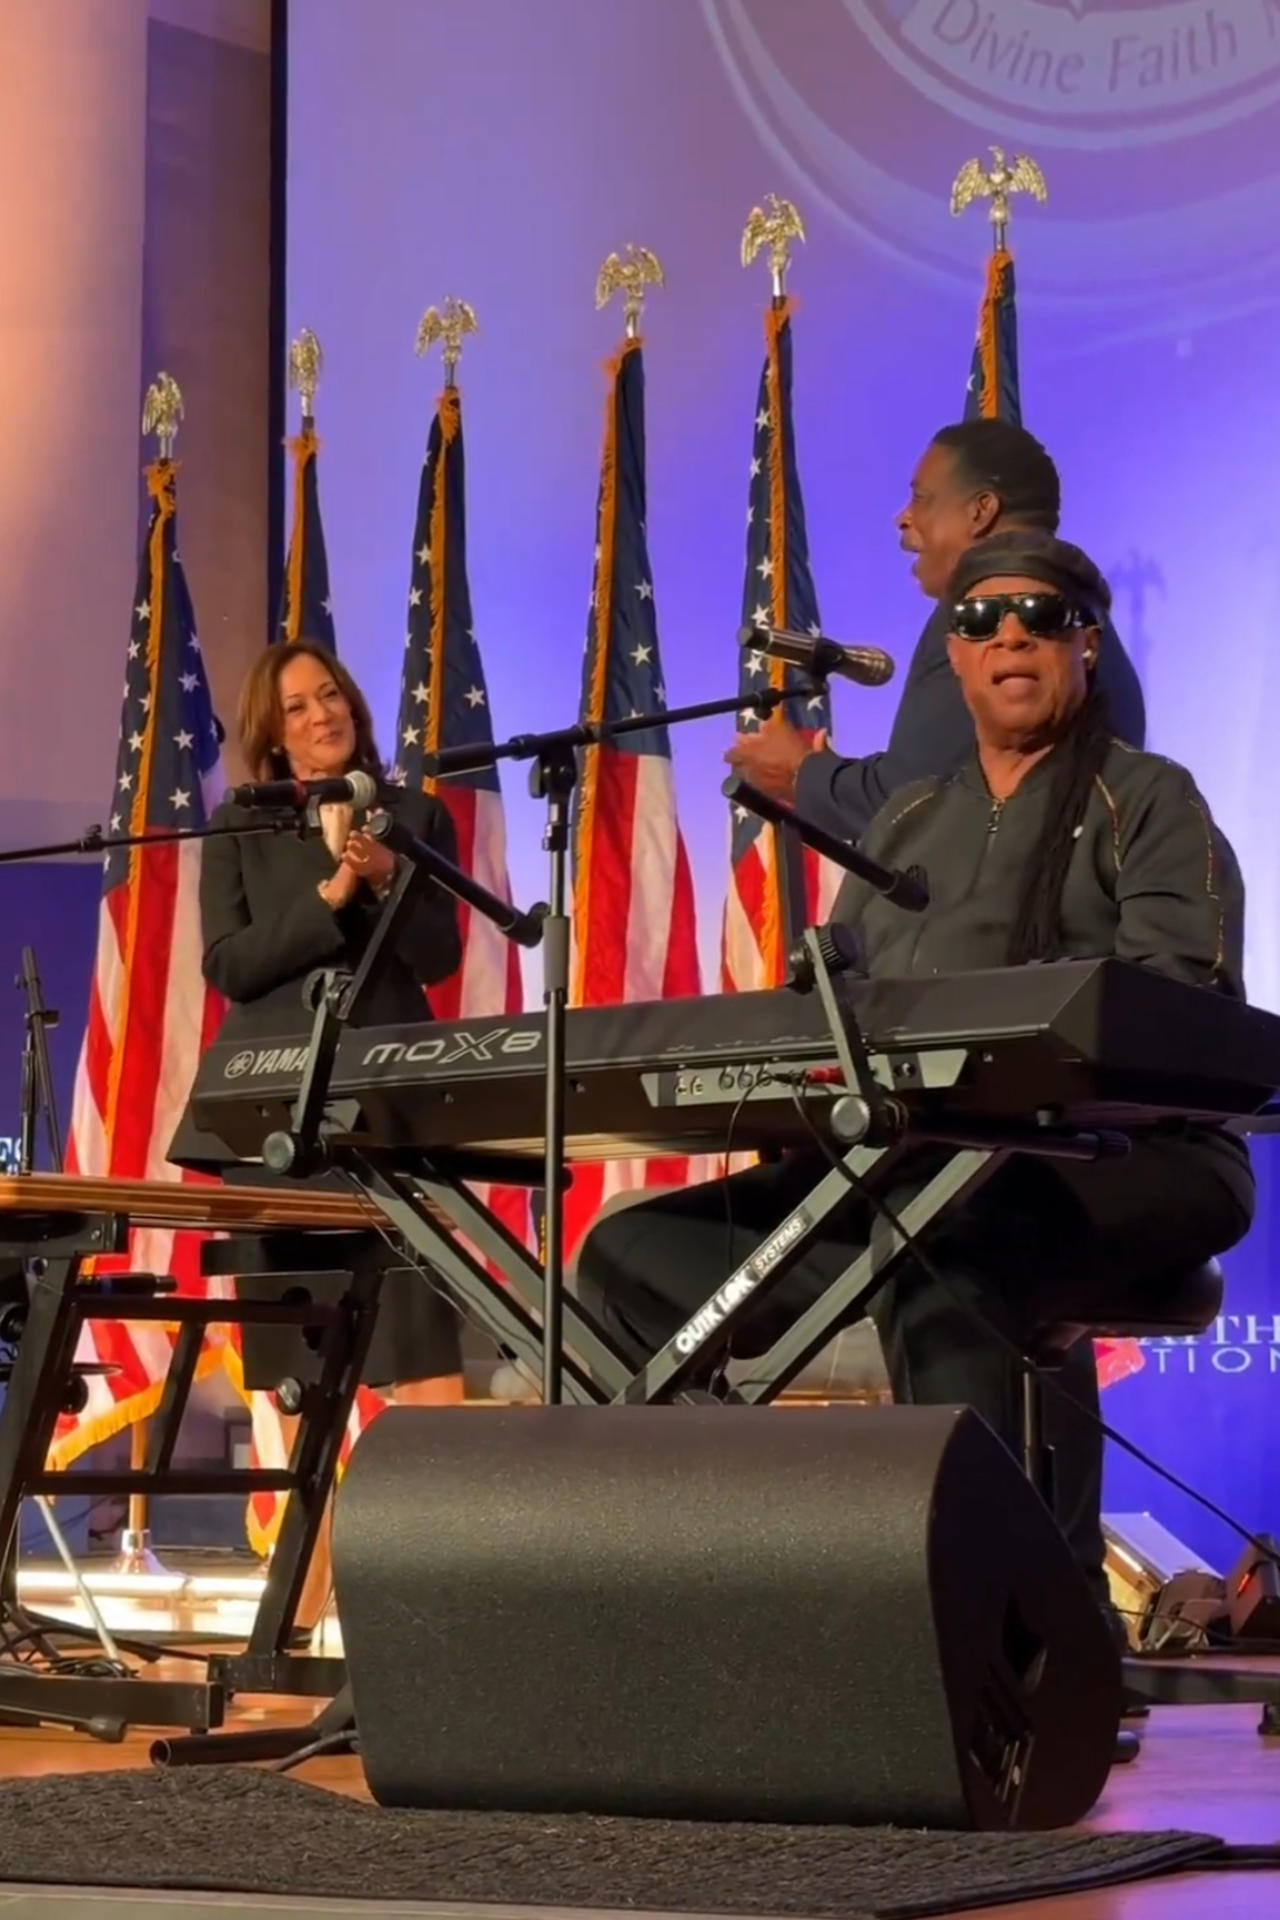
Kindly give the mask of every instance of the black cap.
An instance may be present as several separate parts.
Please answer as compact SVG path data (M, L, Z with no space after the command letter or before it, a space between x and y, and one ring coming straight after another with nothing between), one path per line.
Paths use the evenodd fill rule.
M982 581L1000 576L1019 576L1040 582L1063 595L1075 606L1092 614L1100 622L1110 608L1112 597L1108 583L1091 559L1075 545L1034 529L1021 530L1007 529L975 543L960 557L948 584L948 600L959 601Z

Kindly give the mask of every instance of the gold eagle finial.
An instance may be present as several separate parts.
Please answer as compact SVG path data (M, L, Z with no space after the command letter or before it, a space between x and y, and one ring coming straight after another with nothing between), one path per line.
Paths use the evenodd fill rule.
M154 434L158 438L160 458L166 460L170 458L179 423L183 417L183 404L180 390L172 376L162 370L148 389L145 397L142 418L142 432L146 435Z
M952 186L950 206L952 215L959 215L978 198L990 198L990 217L993 227L993 244L997 250L1003 250L1006 242L1011 196L1018 192L1026 192L1042 204L1049 194L1043 172L1037 163L1024 153L1008 160L1002 147L992 145L989 149L992 159L990 167L984 168L979 158L972 159L961 169Z
M644 299L644 290L647 285L665 286L662 267L655 254L649 249L629 243L625 250L625 258L613 252L604 261L598 273L595 292L596 309L603 308L615 292L622 291L624 296L624 319L627 338L636 337Z
M304 420L313 419L315 394L323 369L323 353L317 336L308 328L303 328L290 345L288 367L289 387L300 395Z
M807 238L801 216L793 203L771 193L766 196L766 207L754 206L748 217L741 244L741 263L745 268L751 264L763 246L768 245L773 297L776 301L783 298L792 242Z
M478 332L478 324L475 312L471 304L446 296L441 308L429 307L418 326L414 350L419 356L424 355L437 340L441 342L446 386L453 386L456 367L462 351L462 342L465 335Z

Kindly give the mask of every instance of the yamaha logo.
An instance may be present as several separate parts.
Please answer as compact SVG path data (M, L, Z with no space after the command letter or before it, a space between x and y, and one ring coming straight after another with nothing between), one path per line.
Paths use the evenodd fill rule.
M1050 185L1050 205L1035 212L1037 298L1073 308L1135 309L1137 326L1163 324L1148 304L1156 290L1178 288L1189 305L1178 316L1183 329L1228 307L1228 290L1280 254L1274 211L1280 186L1280 149L1268 134L1280 100L1280 0L811 0L802 35L776 0L702 0L703 14L740 103L768 148L806 188L863 234L916 267L973 289L976 235L972 224L950 219L946 191L959 166L993 139L1026 150L1041 164Z
M290 1075L300 1074L305 1067L309 1049L306 1045L289 1047L270 1047L257 1050L244 1049L232 1056L223 1069L223 1079L238 1079L242 1077L282 1073Z

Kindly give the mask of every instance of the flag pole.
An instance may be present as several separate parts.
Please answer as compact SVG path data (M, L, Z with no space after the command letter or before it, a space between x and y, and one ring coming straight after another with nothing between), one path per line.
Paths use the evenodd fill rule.
M1000 146L990 146L991 166L984 168L979 158L970 159L961 169L952 185L950 209L953 216L959 216L976 200L985 198L991 201L989 216L992 227L992 250L995 255L1006 255L1011 196L1025 191L1041 204L1047 201L1048 191L1043 171L1031 157L1022 153L1009 160Z
M121 1536L120 1548L111 1571L131 1575L167 1575L171 1570L153 1553L149 1523L149 1501L146 1493L133 1493L128 1496L127 1520ZM184 414L181 392L172 376L162 371L145 396L141 431L156 438L159 461L166 465L171 461L178 428ZM144 1417L132 1423L130 1430L130 1468L136 1470L146 1465L150 1422Z
M1021 411L1017 365L1014 262L1007 243L1012 195L1025 192L1042 204L1048 197L1044 175L1036 161L1022 153L1008 160L1002 148L993 145L989 167L976 158L967 162L953 181L950 200L951 215L960 217L975 200L989 199L992 246L988 259L976 341L967 392L965 418L1003 418L1020 425Z
M446 390L456 391L456 368L461 355L464 335L478 332L478 324L473 306L450 295L445 298L441 309L431 306L424 314L416 336L415 351L418 356L424 356L436 341L441 341Z
M312 637L336 652L328 584L328 569L319 508L317 469L319 443L316 432L315 395L324 369L324 356L317 335L305 326L290 344L288 360L288 386L299 395L301 414L299 434L286 442L293 464L293 512L285 564L276 637L286 643Z
M768 494L770 574L768 582L772 625L783 628L790 624L788 602L789 566L782 379L779 352L779 334L790 313L786 285L793 243L806 241L803 220L794 203L769 192L763 206L753 206L742 235L740 257L743 268L751 266L762 249L767 248L772 300L766 319L768 404L771 421ZM773 823L763 829L773 837L778 919L767 958L769 985L779 985L785 973L786 957L808 921L803 845L794 833ZM788 669L782 661L769 661L769 682L776 690L786 687ZM788 716L784 705L778 705L762 724L782 724Z

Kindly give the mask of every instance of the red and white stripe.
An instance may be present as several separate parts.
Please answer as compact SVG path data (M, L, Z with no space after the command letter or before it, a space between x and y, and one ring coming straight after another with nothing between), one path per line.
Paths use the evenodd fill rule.
M578 895L589 902L586 926L575 925L575 1004L604 1005L696 995L701 991L693 884L685 845L677 821L672 761L661 755L623 753L604 748L591 750L600 763L586 773L596 818L590 837L588 881ZM716 1175L718 1161L673 1157L577 1164L565 1204L565 1255L571 1255L602 1206L618 1193L687 1184Z
M135 851L130 877L103 896L88 1020L77 1071L66 1165L69 1172L126 1179L195 1180L167 1162L167 1150L187 1102L200 1055L221 1022L222 1002L203 981L199 901L200 843L186 842L143 847ZM84 1329L77 1358L113 1369L87 1378L89 1401L81 1414L61 1420L49 1461L63 1467L87 1449L156 1409L172 1351L173 1335L159 1323L93 1322ZM205 1291L199 1271L199 1234L146 1227L133 1232L128 1256L98 1261L98 1269L132 1269L176 1276L184 1293ZM201 1376L218 1366L221 1332L215 1332L200 1361ZM218 772L206 784L206 799L222 790ZM136 912L132 963L128 964L130 918Z

